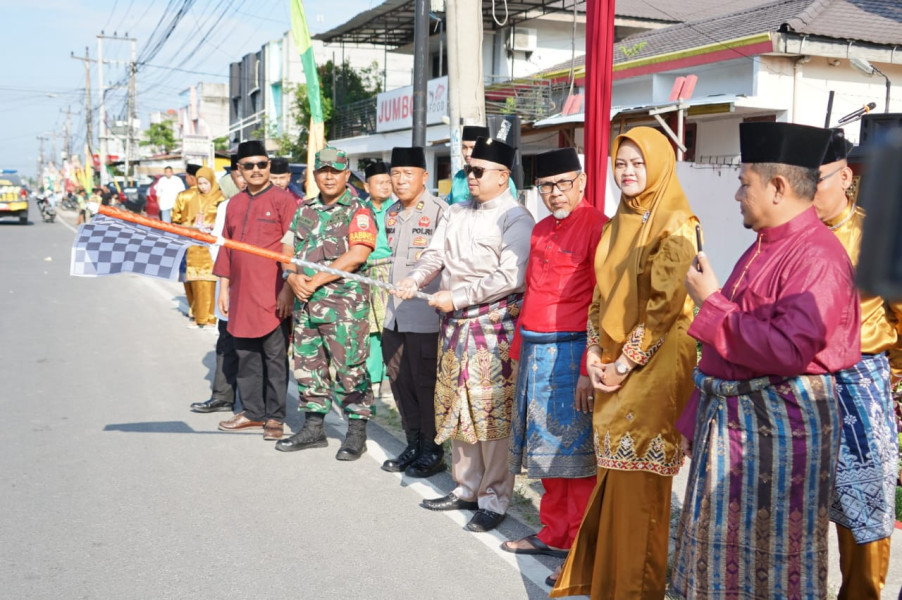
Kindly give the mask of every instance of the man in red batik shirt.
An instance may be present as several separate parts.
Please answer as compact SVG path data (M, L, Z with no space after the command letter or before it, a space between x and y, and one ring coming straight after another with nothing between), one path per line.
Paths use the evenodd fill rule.
M545 205L552 214L538 223L532 231L524 300L510 354L518 363L509 459L511 471L517 475L524 466L529 477L542 479L545 492L540 505L540 518L544 526L538 533L502 544L502 550L520 554L544 554L563 557L572 544L595 484L597 469L592 437L593 390L586 371L586 321L595 286L594 256L606 217L585 200L586 177L574 148L563 148L539 154L535 157L536 186Z

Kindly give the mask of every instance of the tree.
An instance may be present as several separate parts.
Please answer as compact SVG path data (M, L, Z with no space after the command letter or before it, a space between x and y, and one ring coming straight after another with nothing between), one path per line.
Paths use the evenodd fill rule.
M322 105L326 140L331 139L333 115L345 106L352 103L372 98L382 91L381 71L377 62L358 70L353 68L347 60L337 68L331 60L318 67L322 99ZM286 155L298 160L306 160L307 144L310 119L310 110L306 84L300 84L295 89L292 113L300 132L296 139L286 135L277 138L281 154Z
M140 146L149 146L154 147L159 151L168 153L178 145L174 135L172 125L173 121L170 118L159 123L152 123L145 132L145 139L140 142Z
M214 146L214 150L219 151L227 151L229 148L229 138L226 134L226 136L217 137L212 140Z

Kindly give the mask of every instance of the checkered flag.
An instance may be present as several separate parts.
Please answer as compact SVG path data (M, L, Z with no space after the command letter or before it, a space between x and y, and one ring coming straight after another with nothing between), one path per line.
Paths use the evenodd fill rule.
M191 239L97 214L89 223L81 226L72 248L70 267L70 276L95 277L128 272L175 281L184 281L186 249L192 245L206 245Z

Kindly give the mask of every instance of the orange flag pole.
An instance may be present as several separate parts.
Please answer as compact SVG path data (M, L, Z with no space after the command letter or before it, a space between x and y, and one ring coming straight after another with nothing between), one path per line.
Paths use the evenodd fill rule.
M219 245L232 249L252 254L282 263L291 263L302 267L306 267L373 286L381 287L390 291L397 289L393 285L352 273L346 272L316 263L309 262L246 243L212 235L198 230L149 218L132 212L101 205L98 210L99 214L147 227L164 231L211 245ZM415 296L427 300L431 299L431 295L416 291Z

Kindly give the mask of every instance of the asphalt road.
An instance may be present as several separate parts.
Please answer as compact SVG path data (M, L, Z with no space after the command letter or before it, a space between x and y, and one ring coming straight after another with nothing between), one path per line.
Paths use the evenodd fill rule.
M259 433L221 433L215 427L224 414L201 415L188 412L189 402L208 399L215 333L188 329L180 313L181 285L127 275L93 279L68 276L73 230L60 220L52 224L34 222L28 226L0 223L0 467L0 598L174 598L209 599L290 597L306 599L546 598L548 589L542 582L557 564L551 559L513 556L497 549L502 540L533 531L509 518L498 533L474 534L462 529L471 513L433 513L417 506L423 497L442 495L452 487L447 473L422 484L378 469L387 452L396 454L403 444L371 425L369 451L359 462L342 463L334 460L345 426L334 414L327 419L330 447L291 454L278 453ZM296 402L289 403L290 425L297 426Z
M69 255L74 233L71 212L53 224L0 222L0 546L0 598L230 599L292 596L303 599L546 599L544 579L558 563L554 559L517 556L499 551L500 541L533 533L533 529L509 517L496 533L474 534L462 529L471 513L432 513L417 506L422 498L443 495L453 486L447 473L424 482L382 472L378 467L387 455L395 455L404 444L374 424L369 427L368 453L359 461L344 464L333 459L346 427L334 413L327 420L330 447L291 454L278 453L259 433L222 433L215 427L224 414L200 415L186 409L191 402L208 398L216 333L187 329L182 285L129 275L94 279L69 277ZM902 582L902 531L896 531L884 600L895 600ZM839 589L838 561L831 541L830 588ZM675 507L682 498L688 467L674 481ZM287 424L297 428L296 395L291 397Z

